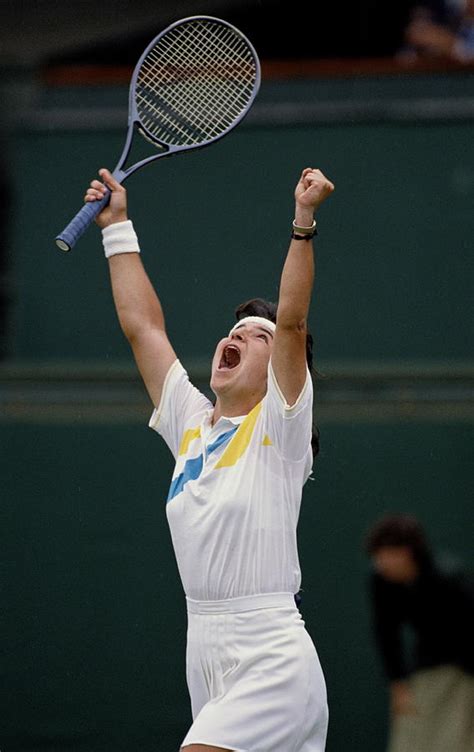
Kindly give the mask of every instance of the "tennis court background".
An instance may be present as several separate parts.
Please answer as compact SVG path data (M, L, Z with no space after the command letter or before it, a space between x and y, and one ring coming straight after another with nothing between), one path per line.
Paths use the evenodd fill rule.
M253 117L234 134L206 151L167 160L129 179L130 211L140 235L144 262L162 298L171 337L183 361L201 385L216 340L227 330L235 304L255 294L275 298L292 215L292 191L302 166L322 167L338 189L319 214L318 275L310 321L316 340L316 366L325 376L317 382L316 415L323 437L314 481L305 488L300 530L305 619L320 653L328 685L331 713L328 752L383 750L387 697L371 639L365 586L368 567L360 547L367 526L386 510L414 511L425 525L438 553L469 562L472 436L472 273L474 128L469 108L474 91L472 75L267 84ZM105 263L94 227L69 257L57 252L51 239L75 210L96 166L112 166L121 147L125 89L114 89L99 92L84 89L44 91L35 111L11 140L10 165L15 187L11 250L13 292L9 359L2 365L2 524L5 582L5 650L0 745L3 751L175 750L190 720L184 677L185 612L163 510L172 463L167 450L146 426L149 408L114 317Z

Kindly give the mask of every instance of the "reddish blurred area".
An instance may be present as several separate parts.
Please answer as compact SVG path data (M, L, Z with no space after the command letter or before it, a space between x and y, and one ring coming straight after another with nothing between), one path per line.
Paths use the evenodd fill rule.
M376 76L418 73L443 73L469 71L474 71L474 63L463 63L447 59L420 58L413 60L404 60L393 57L381 57L379 58L330 59L262 60L262 79L267 80L289 80L293 79L330 78L378 75ZM103 86L128 84L133 70L132 65L115 65L65 64L46 67L42 70L41 80L48 86Z

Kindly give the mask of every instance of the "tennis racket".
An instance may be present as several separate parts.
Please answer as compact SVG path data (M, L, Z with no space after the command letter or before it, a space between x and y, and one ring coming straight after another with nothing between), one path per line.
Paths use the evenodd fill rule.
M260 64L255 50L246 37L235 27L223 20L206 16L193 16L173 23L152 40L137 63L130 82L128 132L122 154L113 172L114 178L120 183L143 166L159 158L209 145L229 133L247 114L258 92L260 84ZM63 231L56 238L56 244L63 251L70 251L87 228L110 200L109 191L101 200L85 204ZM156 153L124 169L136 130L160 150Z

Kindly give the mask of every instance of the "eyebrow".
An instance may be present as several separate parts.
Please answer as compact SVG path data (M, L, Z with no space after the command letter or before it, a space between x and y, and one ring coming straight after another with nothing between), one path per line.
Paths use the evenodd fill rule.
M268 334L273 340L273 333L269 330L264 327L258 327L258 329L266 334Z

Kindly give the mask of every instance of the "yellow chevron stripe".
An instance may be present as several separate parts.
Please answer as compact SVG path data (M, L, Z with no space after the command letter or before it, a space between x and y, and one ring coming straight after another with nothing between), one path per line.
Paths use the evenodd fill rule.
M265 434L262 444L265 446L272 446L273 444L273 443L268 435L269 434Z
M231 440L229 445L216 465L214 469L235 465L247 448L251 438L262 404L258 403L246 417Z
M201 431L199 426L195 428L188 429L184 432L178 454L181 455L186 454L191 441L201 436Z

